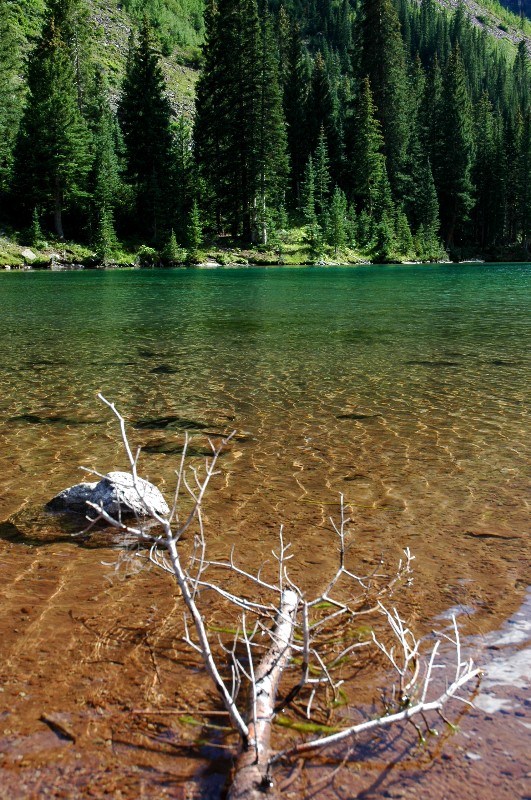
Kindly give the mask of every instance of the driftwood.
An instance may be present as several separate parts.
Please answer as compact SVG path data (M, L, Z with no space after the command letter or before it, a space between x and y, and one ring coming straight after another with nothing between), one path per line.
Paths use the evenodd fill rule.
M187 439L184 444L172 507L167 515L162 515L146 500L138 473L139 450L133 455L127 436L124 419L112 403L99 396L117 418L132 478L149 523L139 518L131 525L94 503L89 504L96 515L88 528L103 520L130 538L149 544L150 562L173 575L180 589L184 607L185 641L201 658L205 669L241 742L228 795L229 800L256 800L275 793L274 768L281 761L296 759L330 745L347 742L360 733L417 717L426 725L426 715L436 713L444 720L441 710L451 698L469 702L458 695L460 689L481 673L471 662L462 658L458 628L454 619L452 633L440 635L454 648L455 663L442 691L432 697L434 671L446 668L438 660L440 637L427 657L421 655L421 644L394 608L390 611L382 601L400 584L410 585L413 557L407 548L393 576L355 574L347 567L347 523L342 498L339 523L332 522L338 544L338 567L320 594L310 599L289 577L288 563L292 556L280 530L278 551L273 552L276 565L274 578L264 577L261 568L252 573L238 565L234 552L227 561L209 561L201 509L208 483L216 473L216 461L227 440L214 447L202 473L185 466ZM282 707L287 710L294 701L303 706L310 722L327 694L337 697L341 681L336 676L339 668L358 648L372 648L383 655L397 677L393 708L387 707L381 716L352 725L344 721L342 729L308 739L277 753L271 743L280 680L290 677L292 686L283 694ZM214 591L240 615L239 628L231 641L223 640L209 631L201 608L207 591ZM389 635L383 641L372 631L364 640L351 636L350 644L329 646L330 640L339 641L368 613L381 615ZM193 526L196 546L185 564L181 557L180 538ZM230 581L223 581L220 573L247 583L252 590L244 596L232 593ZM183 489L193 501L187 516L180 517L180 500ZM394 645L386 644L391 635Z

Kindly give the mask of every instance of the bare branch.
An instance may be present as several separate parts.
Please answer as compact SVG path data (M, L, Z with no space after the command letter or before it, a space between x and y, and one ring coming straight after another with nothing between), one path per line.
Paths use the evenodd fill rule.
M218 457L233 433L217 446L209 440L213 455L205 460L203 469L185 464L189 438L185 438L171 509L166 517L157 512L143 496L143 483L138 474L140 449L133 454L127 435L124 419L112 403L97 395L117 418L136 493L150 520L147 524L127 524L98 505L90 504L98 516L87 530L102 520L130 538L151 544L147 558L156 566L174 576L184 603L184 641L202 660L204 668L217 691L234 730L239 734L242 744L235 779L227 800L255 800L269 787L271 767L282 758L297 756L348 740L363 732L386 727L398 721L412 721L415 716L427 726L427 713L436 712L443 720L442 708L451 699L468 702L458 694L462 687L481 673L470 660L463 663L457 622L453 616L451 634L441 634L455 650L456 661L452 681L434 698L429 700L435 671L444 668L439 662L440 638L435 642L425 667L421 658L421 643L394 607L390 611L380 600L400 585L411 586L413 557L407 547L392 577L383 575L380 560L370 575L360 576L347 566L348 526L344 498L340 496L340 519L331 523L338 540L337 567L318 596L307 598L289 576L288 563L294 557L280 527L278 547L272 551L276 576L267 581L262 575L263 563L255 572L237 564L233 548L228 560L209 560L201 507L208 487L215 474ZM287 709L301 695L307 719L322 719L323 712L330 710L321 697L330 698L329 688L337 699L342 680L340 669L358 649L371 647L380 651L394 671L398 682L395 710L317 738L298 743L272 757L270 743L274 718L279 709ZM232 609L238 609L239 621L233 638L216 636L205 620L205 595L212 590ZM394 643L372 629L370 636L362 641L354 626L359 617L370 615L379 610ZM194 536L189 557L181 562L182 535L193 527ZM283 701L276 703L280 680L298 667L292 686L286 685ZM184 492L193 504L181 522L179 506ZM226 572L243 590L217 580ZM149 524L160 525L157 535L149 535ZM242 708L238 701L246 688L247 705ZM248 631L247 616L253 619L253 629Z

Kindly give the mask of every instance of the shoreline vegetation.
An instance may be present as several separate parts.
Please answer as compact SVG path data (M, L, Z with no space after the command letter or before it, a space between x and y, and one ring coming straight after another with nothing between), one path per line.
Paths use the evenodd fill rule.
M463 0L449 11L434 0L365 0L311 4L305 9L293 1L259 3L255 0L221 0L187 7L193 24L186 37L196 56L187 61L186 104L180 103L163 66L170 59L179 67L178 39L164 38L170 29L176 34L181 13L147 3L143 15L132 0L102 16L95 0L42 0L38 16L8 0L0 9L0 268L59 268L69 266L282 265L385 263L435 263L449 261L528 261L531 245L531 75L527 23L522 17L517 37L508 49L473 23ZM107 28L120 21L122 67L109 75Z
M323 253L316 259L302 241L296 241L296 235L282 247L251 247L233 242L227 243L216 241L193 255L184 250L174 260L152 248L131 245L120 250L114 257L103 259L91 248L74 242L51 241L38 248L26 246L13 238L0 234L0 271L35 271L40 270L59 271L75 269L124 269L204 267L210 268L272 266L292 267L307 266L362 266L380 264L426 265L448 263L530 263L529 254L521 247L503 247L483 252L473 248L459 248L438 258L421 260L414 257L396 257L381 261L372 254L346 248L336 253Z

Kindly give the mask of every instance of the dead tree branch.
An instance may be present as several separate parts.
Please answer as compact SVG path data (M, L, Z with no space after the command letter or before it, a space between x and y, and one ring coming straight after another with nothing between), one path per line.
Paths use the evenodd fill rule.
M283 759L292 758L352 739L361 733L434 712L441 714L441 708L480 672L470 661L463 661L458 630L454 619L452 635L442 635L455 651L453 678L430 700L434 672L443 668L438 659L440 639L434 645L426 662L421 653L421 644L394 607L390 612L381 599L400 585L411 586L413 557L407 548L394 575L385 577L377 571L365 576L356 574L348 565L349 537L344 502L341 496L339 523L331 522L338 541L338 566L319 596L310 598L289 578L288 563L293 556L281 530L278 549L273 551L274 562L268 570L250 571L237 563L234 551L226 561L209 560L201 509L208 486L216 471L217 460L228 439L215 446L202 471L187 466L185 441L171 511L166 517L157 512L142 495L142 484L138 475L139 449L134 454L127 437L125 422L115 405L98 395L118 420L123 445L135 488L153 528L140 521L128 525L99 506L91 504L101 520L130 537L150 544L149 558L154 565L173 575L182 595L184 607L184 640L199 656L242 743L228 800L254 800L273 790L272 768ZM370 648L381 653L396 675L398 683L393 707L388 707L381 715L354 725L343 724L342 729L297 744L275 753L271 743L273 723L279 710L287 710L296 698L302 699L309 720L327 708L327 694L337 698L343 680L341 669L359 648ZM230 608L239 612L238 628L231 641L213 635L204 619L207 592L215 592ZM380 612L388 633L384 639L371 629L370 636L360 638L356 631L360 616ZM194 528L193 553L183 561L182 534ZM183 488L193 505L181 522L179 508ZM234 580L249 587L245 595L234 590ZM277 704L277 695L282 681L284 699ZM223 572L233 581L222 582Z

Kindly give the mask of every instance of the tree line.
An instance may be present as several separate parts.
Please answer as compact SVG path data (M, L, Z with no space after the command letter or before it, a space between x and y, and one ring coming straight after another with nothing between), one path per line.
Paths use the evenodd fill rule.
M26 229L34 245L51 226L57 235L90 243L102 259L111 258L119 240L134 240L159 250L171 263L184 246L193 258L205 236L229 235L244 242L274 246L293 221L303 225L311 258L349 246L380 260L412 256L429 260L440 257L443 249L471 246L484 250L518 243L527 250L531 223L531 95L529 55L524 39L512 56L470 21L462 4L450 15L430 0L418 4L405 0L330 0L326 3L270 0L208 0L204 15L205 37L193 119L174 117L160 65L159 42L147 17L131 35L121 94L113 102L95 54L86 0L48 0L43 29L24 64L7 3L0 6L0 197L2 217Z

